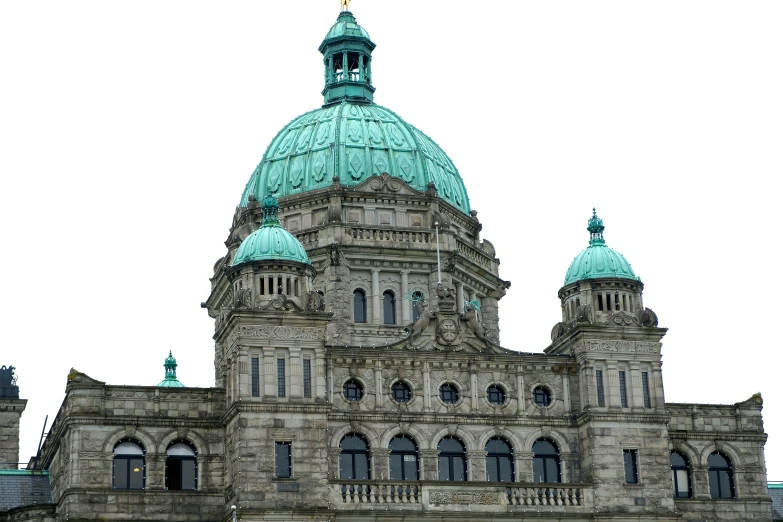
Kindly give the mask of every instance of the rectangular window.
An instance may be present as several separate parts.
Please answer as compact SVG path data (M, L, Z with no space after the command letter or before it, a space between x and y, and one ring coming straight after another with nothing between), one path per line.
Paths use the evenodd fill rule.
M292 278L288 277L286 279L286 295L292 295L291 292L291 279Z
M299 297L299 281L298 279L294 279L294 295L297 297Z
M621 408L628 408L628 401L626 385L626 376L625 371L619 371L619 382L620 390Z
M264 279L262 276L259 280L259 295L265 295L264 283Z
M268 284L268 289L267 287L268 293L269 295L273 295L276 293L274 285L274 279L273 277L269 277L267 278Z
M279 276L277 279L277 290L276 292L278 295L283 293L283 280L282 276Z
M599 407L604 407L605 405L604 387L603 378L603 374L602 370L596 370L595 373L598 404Z
M259 384L259 358L254 356L251 360L251 395L254 397L260 397Z
M603 311L604 309L603 303L603 299L602 295L598 295L598 309L599 311Z
M639 484L638 471L638 467L637 450L633 449L625 449L623 452L624 459L625 481L629 484Z
M649 385L648 372L642 372L642 384L643 392L644 408L651 408L651 398L650 394Z
M304 398L312 398L311 377L311 363L310 359L303 359Z
M292 478L291 453L291 442L275 442L275 478Z
M285 358L278 358L277 361L278 397L286 397L285 362Z
M627 310L627 305L626 296L624 293L622 296L622 308L623 310Z

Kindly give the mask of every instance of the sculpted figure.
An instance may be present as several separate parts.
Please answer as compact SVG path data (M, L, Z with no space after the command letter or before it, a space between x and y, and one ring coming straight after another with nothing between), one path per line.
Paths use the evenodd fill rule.
M419 315L419 318L415 324L409 337L409 347L414 338L419 336L426 329L429 324L430 320L436 317L436 314L426 309L426 300L421 300L416 303L416 308Z
M476 337L486 342L487 341L484 328L478 321L476 317L476 305L472 302L467 302L465 308L465 312L461 314L461 320L466 321L469 327Z

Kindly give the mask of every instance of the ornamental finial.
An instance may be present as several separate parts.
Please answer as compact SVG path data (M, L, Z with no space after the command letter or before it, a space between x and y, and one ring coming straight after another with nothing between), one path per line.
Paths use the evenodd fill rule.
M268 190L268 194L262 199L263 219L262 226L279 226L278 213L279 209L279 205L276 198L272 194L271 186Z
M341 10L346 11L350 10L349 9L349 5L351 0L340 0L341 2Z
M590 233L590 245L599 244L604 244L604 240L603 235L604 228L603 221L597 216L595 207L593 209L593 213L592 218L588 220L588 225L587 229Z

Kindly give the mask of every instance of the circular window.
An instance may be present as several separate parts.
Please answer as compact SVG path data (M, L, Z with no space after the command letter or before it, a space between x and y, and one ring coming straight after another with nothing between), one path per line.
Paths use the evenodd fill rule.
M412 395L410 387L404 382L398 381L393 384L391 388L392 392L392 396L395 401L399 403L406 403L410 401Z
M536 405L543 407L547 407L551 404L552 400L551 394L548 389L541 386L537 386L533 391L533 399Z
M505 403L506 399L505 393L504 389L497 385L490 385L487 390L487 400L492 404L497 406L501 406Z
M455 385L447 383L440 386L440 397L443 402L447 404L454 404L458 401L459 397L459 391Z
M352 401L359 401L363 396L363 388L361 384L357 381L352 379L346 382L343 387L343 391L345 399Z

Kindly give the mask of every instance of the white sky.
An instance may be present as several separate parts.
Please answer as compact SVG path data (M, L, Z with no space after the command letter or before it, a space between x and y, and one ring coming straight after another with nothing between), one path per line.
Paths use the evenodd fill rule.
M543 350L560 315L557 293L571 259L588 244L586 222L594 205L605 222L607 243L625 255L645 284L645 302L670 330L664 341L664 379L669 402L733 403L763 393L769 479L783 480L783 395L781 385L780 299L775 299L781 234L777 222L781 186L783 122L783 2L623 1L496 2L355 0L351 9L378 45L372 61L377 103L389 107L437 141L459 167L475 208L502 261L501 276L514 283L501 304L502 345L531 353ZM191 386L213 385L213 323L198 305L207 298L213 263L224 253L223 242L244 186L274 134L295 116L320 105L323 74L318 45L338 14L339 0L203 2L205 1L0 1L0 223L3 235L0 364L16 365L22 397L30 401L22 419L22 461L35 452L45 415L58 412L70 367L112 384L154 384L163 378L163 361L170 348L178 360L180 380Z

